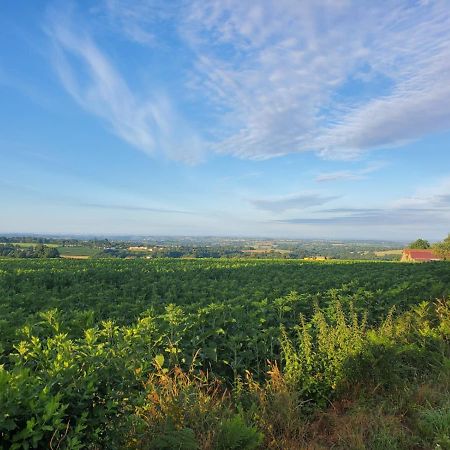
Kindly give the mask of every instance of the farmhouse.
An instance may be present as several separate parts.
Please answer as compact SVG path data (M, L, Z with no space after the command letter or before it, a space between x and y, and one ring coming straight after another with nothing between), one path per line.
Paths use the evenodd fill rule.
M401 261L412 262L421 262L438 261L442 260L431 250L427 249L404 249L402 255Z

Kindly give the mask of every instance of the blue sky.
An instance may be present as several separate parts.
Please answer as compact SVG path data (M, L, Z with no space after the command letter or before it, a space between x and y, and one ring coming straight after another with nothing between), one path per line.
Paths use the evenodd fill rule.
M2 1L0 10L0 232L41 233L264 236L294 238L349 238L407 240L420 236L436 241L450 232L450 1L254 0L201 1L113 0L82 2L36 0L28 3Z

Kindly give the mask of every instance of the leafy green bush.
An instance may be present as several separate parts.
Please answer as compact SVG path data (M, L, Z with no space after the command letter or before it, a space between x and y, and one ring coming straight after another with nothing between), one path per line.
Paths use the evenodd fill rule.
M181 429L169 428L159 433L149 442L147 446L139 448L145 448L151 450L195 450L199 449L193 430L186 428Z
M257 448L263 442L263 434L256 429L257 428L247 426L241 415L237 414L221 423L220 430L216 439L217 444L216 445L217 450L252 450Z
M61 400L61 393L52 393L48 386L42 386L37 377L28 369L17 368L9 373L0 366L0 403L2 411L0 413L0 448L13 450L31 447L35 448L44 442L58 441L64 434L65 429L69 424L66 419L67 404L63 404Z
M352 309L345 315L338 301L335 306L336 316L335 320L327 320L323 312L317 308L309 323L302 317L296 340L292 340L284 333L282 343L285 376L292 388L301 393L302 397L322 406L339 390L347 390L362 385L376 390L382 388L395 388L409 381L417 379L441 368L445 362L450 350L447 340L447 329L450 312L447 302L432 304L424 302L399 318L394 320L391 312L380 326L368 330L365 318L360 319Z
M338 302L335 307L336 311L336 322L327 321L323 312L317 306L311 321L307 323L302 316L297 338L294 342L284 333L282 341L284 364L284 372L287 380L294 390L299 391L304 399L313 400L314 404L324 405L329 397L346 378L345 364L350 357L360 353L365 341L365 334L366 322L365 318L359 319L356 312L351 312L347 318Z
M419 430L429 444L431 444L436 448L441 448L445 450L450 450L450 403L448 403L439 408L433 408L423 409L419 411L419 417L418 424Z
M3 415L0 424L0 435L5 445L13 447L20 444L23 448L45 447L60 440L75 446L75 437L81 442L104 443L114 440L116 417L127 409L127 397L138 385L135 372L127 364L128 360L125 348L120 346L118 329L110 323L104 323L102 328L86 330L85 337L77 341L72 341L64 334L58 332L60 325L53 321L53 316L49 314L54 332L45 339L41 339L31 334L16 347L16 353L10 355L12 368L8 371L1 367L0 376L0 392Z

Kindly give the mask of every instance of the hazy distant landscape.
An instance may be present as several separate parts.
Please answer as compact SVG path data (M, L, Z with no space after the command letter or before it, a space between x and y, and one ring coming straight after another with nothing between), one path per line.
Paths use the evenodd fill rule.
M348 241L312 240L272 239L209 237L132 237L101 238L18 236L0 236L0 249L9 246L24 249L41 245L57 249L61 257L65 258L108 257L131 258L145 258L149 259L162 257L207 258L232 258L241 257L264 258L292 258L296 259L311 258L344 259L366 259L399 260L405 243L378 241Z

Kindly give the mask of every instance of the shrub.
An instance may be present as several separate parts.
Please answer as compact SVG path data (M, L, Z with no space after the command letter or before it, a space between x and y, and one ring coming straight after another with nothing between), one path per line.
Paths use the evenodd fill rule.
M439 408L433 408L423 409L419 411L419 418L417 423L419 430L429 444L432 444L436 448L441 448L446 450L450 450L450 403L447 404Z
M129 434L129 446L133 448L170 448L162 446L171 441L174 446L178 442L185 442L186 448L195 448L194 444L202 448L209 448L214 441L220 426L232 413L229 396L218 380L209 378L207 374L194 371L193 366L187 372L178 367L169 370L162 367L162 358L156 357L155 362L155 371L151 373L145 384L145 399L137 408L133 418L133 424Z
M334 321L327 319L320 309L316 309L311 321L307 323L302 316L296 339L290 339L284 331L282 342L285 378L292 390L299 392L301 397L323 407L328 400L340 390L350 390L359 385L365 386L368 390L389 389L398 387L409 381L417 379L442 368L449 354L448 335L448 323L450 316L449 302L439 302L435 304L425 302L395 320L392 311L380 326L367 330L365 317L360 318L351 308L346 315L338 302L335 307L336 317Z
M216 439L216 446L217 450L252 450L258 447L263 442L263 434L253 427L247 426L241 415L237 414L221 423L220 430Z
M360 353L364 343L366 322L364 317L360 320L355 312L351 311L347 318L339 304L336 303L336 321L332 323L328 321L322 311L317 307L310 323L307 323L301 316L301 323L296 341L290 340L285 332L283 335L282 344L284 364L284 373L291 388L298 391L304 399L312 400L316 404L324 406L329 397L346 378L345 363L352 356Z

